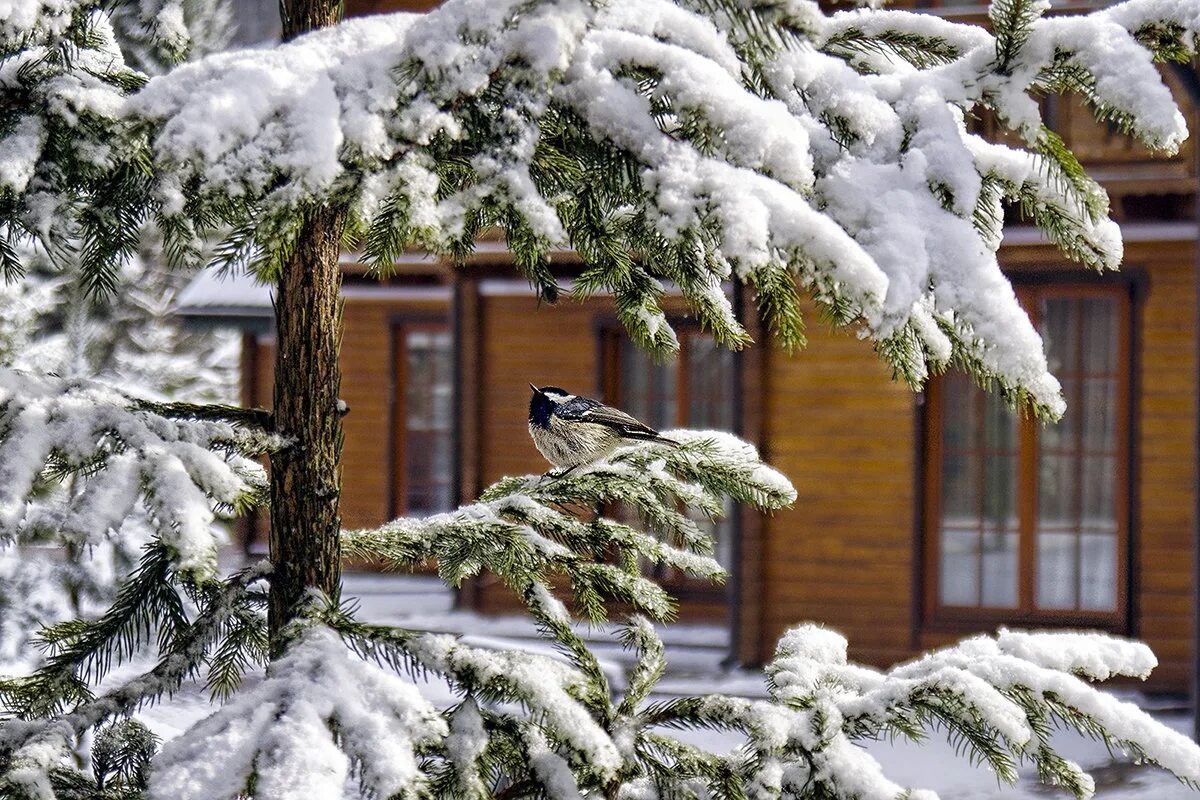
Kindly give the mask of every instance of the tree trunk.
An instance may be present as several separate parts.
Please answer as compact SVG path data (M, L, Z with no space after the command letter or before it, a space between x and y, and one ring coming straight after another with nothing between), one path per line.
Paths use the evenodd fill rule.
M284 266L276 288L276 361L274 383L274 430L292 442L271 457L271 509L270 556L273 564L268 611L272 656L278 656L282 643L279 634L308 589L315 588L336 599L340 588L339 504L342 437L338 357L341 324L340 273L340 244L346 216L344 207L318 208L308 213L292 254ZM339 0L282 0L283 39L287 40L314 29L337 23L342 12Z

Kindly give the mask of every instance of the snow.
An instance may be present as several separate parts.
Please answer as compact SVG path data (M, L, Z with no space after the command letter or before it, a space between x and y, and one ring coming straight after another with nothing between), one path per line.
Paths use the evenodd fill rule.
M386 90L393 89L392 69L398 65L397 46L415 16L400 14L353 20L272 49L219 53L155 79L129 101L125 114L161 123L154 137L154 149L163 164L202 166L202 180L212 187L225 187L233 196L267 193L283 174L296 183L280 193L278 202L294 202L304 194L328 190L341 172L342 147L352 148L360 160L390 155L381 146L388 104Z
M45 140L45 132L42 122L34 116L21 117L14 127L11 133L0 142L0 186L17 195L24 192L36 169L36 163Z
M544 654L552 651L537 644L535 624L527 617L484 616L452 610L453 595L438 579L429 577L347 573L346 594L359 602L363 619L413 629L452 631L477 647L486 641L490 647ZM898 787L915 786L952 800L1037 800L1048 795L1029 766L1022 767L1017 785L1001 784L993 772L969 763L939 731L931 731L930 738L918 744L901 739L866 740L860 743L871 762L848 750L838 754L873 775L877 769ZM728 640L725 627L676 624L659 630L667 640L668 675L650 701L669 699L673 690L690 696L713 693L768 698L766 675L756 671L728 671L721 666ZM1161 769L1135 765L1129 758L1111 754L1096 740L1058 730L1052 739L1059 752L1099 777L1096 796L1100 800L1141 800L1152 795L1160 800L1187 800L1195 794ZM437 708L457 709L450 718L448 740L465 763L481 744L474 701L464 701L438 677L430 674L398 679L414 682L422 697ZM214 710L194 684L164 703L141 710L137 715L165 739L173 739ZM734 732L670 729L670 735L714 753L728 753L741 745L745 737ZM823 660L838 661L844 654L844 640L834 631L813 628L806 636L811 652ZM595 646L613 642L607 667L619 674L634 668L634 654L615 648L615 630L592 629L587 634ZM1156 718L1181 731L1190 727L1190 717L1166 711L1155 713ZM319 649L325 664L341 665L346 658L336 650L344 646L329 641ZM241 738L227 743L235 758L256 743ZM1007 630L998 637L1012 647L1023 641L1023 634ZM255 724L251 705L236 724L244 732ZM1135 667L1141 658L1130 652L1112 662ZM338 790L332 797L358 797L356 792ZM247 682L252 692L260 680L252 675ZM1145 700L1126 690L1124 698Z
M493 206L512 210L516 226L543 251L571 246L567 212L577 202L568 183L550 197L533 164L549 120L570 114L597 145L630 160L636 193L612 220L637 220L667 244L691 242L699 249L687 283L710 322L738 330L718 285L732 273L744 280L783 273L874 339L904 351L897 362L915 385L959 354L985 379L1026 394L1051 417L1064 411L1059 385L1048 372L1038 337L1000 270L995 253L1003 231L975 218L980 205L995 211L1002 195L1036 197L1039 220L1070 256L1101 269L1120 262L1121 240L1100 190L1058 180L1044 157L984 143L964 129L965 114L986 106L1031 144L1041 134L1037 96L1049 71L1074 66L1095 77L1094 102L1137 120L1133 130L1151 147L1171 152L1187 131L1150 55L1131 34L1155 18L1175 21L1187 45L1200 23L1187 3L1135 0L1091 14L1038 19L1006 62L997 62L995 37L983 28L901 11L860 9L822 16L810 2L755 12L790 24L791 45L763 49L740 19L656 0L615 0L597 7L579 0L551 0L538 4L454 0L425 15L381 15L346 22L274 48L217 54L154 79L119 109L124 120L150 137L161 172L156 189L168 213L183 213L181 186L200 197L232 196L256 209L267 228L285 229L295 208L337 190L366 224L388 209L386 235L442 253L454 248L474 213ZM647 279L609 287L625 293L627 318L664 349L678 346L650 295L632 296ZM460 186L443 185L436 162L438 147L461 146L473 177ZM890 32L941 43L938 57L917 64L878 40ZM25 179L18 157L0 176L19 186ZM481 114L491 120L488 132L469 130Z
M253 275L241 270L222 271L214 268L202 270L176 297L176 307L191 315L198 312L211 313L217 308L245 308L269 310L273 308L273 290L271 286L255 279Z
M117 530L139 496L145 504L150 523L175 555L177 569L201 578L215 574L222 532L213 526L215 507L233 507L266 484L262 467L250 457L278 444L270 436L223 422L165 417L105 384L52 378L37 378L0 366L0 534L9 541L32 526L78 533L85 542ZM57 462L79 478L68 494L34 492L35 483ZM94 465L111 463L112 469L93 471Z
M265 679L165 746L153 772L148 796L165 800L215 800L242 796L247 774L256 773L256 795L284 800L340 796L353 768L365 791L385 797L418 784L420 776L415 748L432 743L449 734L443 719L411 683L353 657L337 635L320 627L304 632L283 657L271 666ZM331 726L340 731L336 742Z

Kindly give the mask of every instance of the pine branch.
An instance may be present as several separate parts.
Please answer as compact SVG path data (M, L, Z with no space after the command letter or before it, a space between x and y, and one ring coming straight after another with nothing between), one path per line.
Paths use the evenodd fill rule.
M995 38L995 58L993 69L1000 75L1009 75L1022 50L1032 33L1035 23L1041 18L1046 6L1037 0L995 0L989 8L988 15L993 27Z
M157 634L161 644L188 625L168 550L160 543L153 543L147 547L140 565L122 585L111 608L99 618L90 622L75 620L48 627L41 632L42 645L49 653L45 663L30 676L0 681L0 696L6 713L27 720L59 714L63 705L86 701L92 697L87 687L98 682L114 665L126 662Z
M848 27L839 31L825 40L821 49L831 55L849 61L862 54L899 58L919 69L924 69L953 62L962 56L960 48L947 39L911 31L889 29L868 33L860 28Z
M165 403L133 398L132 403L135 408L169 419L188 420L206 420L228 422L237 426L269 433L274 433L274 419L271 412L260 408L248 408L218 404L198 404L182 402Z
M58 703L42 701L42 711L36 722L15 721L0 722L0 788L21 797L53 770L60 768L62 759L67 755L74 738L112 718L127 715L137 708L175 690L200 667L207 650L219 635L229 615L248 595L250 585L268 573L269 565L264 562L233 576L220 585L204 591L206 600L200 614L192 621L183 620L176 629L163 628L160 634L160 660L151 670L98 697L85 698L66 714L57 712ZM51 680L42 682L48 691L61 691L59 682L53 680L55 673L62 674L68 666L60 663L55 671L44 669L33 677L48 676ZM161 584L169 585L164 577Z

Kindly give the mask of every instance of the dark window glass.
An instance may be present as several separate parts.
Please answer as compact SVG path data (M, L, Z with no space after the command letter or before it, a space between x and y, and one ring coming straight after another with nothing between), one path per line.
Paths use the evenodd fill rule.
M401 501L401 513L417 515L441 512L452 509L452 460L453 369L451 335L445 326L414 325L403 327L400 332L403 353L401 357L403 409Z
M614 381L608 390L609 400L652 427L662 431L677 427L731 431L734 426L734 373L732 352L715 341L711 335L697 329L679 329L680 353L677 359L661 363L651 358L619 331L609 331L607 341ZM714 537L714 556L725 566L730 566L732 539L734 534L733 507L727 500L725 515L715 523L700 519L696 520Z

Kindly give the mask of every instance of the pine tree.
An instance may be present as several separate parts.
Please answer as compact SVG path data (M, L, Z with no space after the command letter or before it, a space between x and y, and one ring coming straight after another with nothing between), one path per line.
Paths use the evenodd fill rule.
M107 304L97 305L41 252L27 255L27 280L0 286L0 364L28 372L37 371L78 380L98 377L141 398L229 402L235 398L237 337L228 332L184 332L169 311L185 275L162 267L152 242L126 263L119 278L120 289ZM137 565L151 532L142 507L137 507L110 532L76 531L74 536L52 526L28 526L8 539L0 553L0 661L6 671L37 662L40 655L30 643L40 626L100 613L113 601L118 583ZM80 478L67 479L60 490L69 493Z
M663 355L678 347L658 302L665 280L679 286L698 318L728 347L750 344L721 287L729 279L749 285L774 336L791 348L802 345L801 290L834 324L856 328L912 386L954 363L1032 414L1054 419L1064 407L1034 331L995 261L1005 204L1015 205L1071 257L1100 270L1120 263L1120 239L1104 194L1039 117L1040 95L1068 91L1155 150L1172 151L1187 133L1155 62L1193 57L1200 20L1194 2L1135 0L1087 15L1043 19L1047 2L995 0L989 31L919 14L866 8L825 15L811 0L452 0L428 16L393 15L337 24L336 2L285 1L280 47L212 56L152 80L129 65L98 2L22 0L0 15L0 93L0 265L18 277L25 239L74 264L78 285L104 298L150 222L178 268L214 260L276 283L278 360L274 412L133 397L98 383L0 371L0 530L104 534L141 503L155 532L137 568L103 616L44 629L45 664L0 684L0 787L11 797L279 798L352 796L473 798L930 797L893 784L856 741L945 730L964 752L1011 782L1020 763L1084 798L1093 781L1054 749L1050 731L1065 725L1200 784L1200 748L1091 684L1117 675L1144 677L1156 663L1145 645L1097 635L999 631L881 672L847 663L845 639L813 624L787 633L768 666L769 700L716 696L654 699L667 655L654 625L673 617L673 599L642 572L646 562L717 581L722 574L693 515L720 515L726 497L768 511L790 505L796 491L747 444L717 432L671 431L679 446L634 445L567 475L507 477L455 512L342 533L337 511L341 405L337 402L338 251L359 245L381 273L409 246L464 260L485 229L501 229L521 271L545 298L558 294L548 253L571 245L586 263L574 295L609 291L632 338ZM401 567L432 561L450 584L487 570L513 588L561 659L474 648L452 637L365 624L338 597L340 555L378 557ZM271 561L219 576L211 516L262 502L272 497ZM130 714L194 679L226 704L163 748ZM620 623L639 661L626 686L614 688L572 620L604 621L617 603L633 612ZM692 726L741 732L742 749L714 755L671 734ZM461 698L451 708L434 708L404 675L440 675ZM967 118L986 109L1024 143L1003 147L968 131ZM113 668L149 648L159 659L144 675L96 690ZM636 525L595 511L620 505L636 511ZM245 671L266 661L265 678L243 689ZM73 754L94 730L89 767ZM256 458L270 455L270 484Z
M229 403L236 397L237 337L229 331L186 332L171 315L172 302L189 277L165 266L159 239L149 230L135 253L122 266L109 302L98 303L71 278L75 260L67 253L55 260L43 249L22 244L23 281L0 285L0 365L76 379L99 378L141 397ZM114 599L117 584L138 562L150 531L139 507L115 531L64 536L62 531L31 528L18 534L0 550L0 663L10 669L37 662L39 655L29 642L40 626L100 612ZM113 9L114 34L122 49L140 69L153 75L165 71L165 47L177 56L198 57L226 46L232 31L228 3L164 3L149 1ZM174 25L168 42L162 35L167 24ZM55 554L48 558L42 545L52 545ZM72 478L63 490L71 492Z

